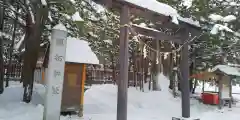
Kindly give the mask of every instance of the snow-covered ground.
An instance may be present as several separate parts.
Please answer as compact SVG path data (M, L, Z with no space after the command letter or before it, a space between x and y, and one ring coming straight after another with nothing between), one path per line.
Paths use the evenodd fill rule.
M18 82L10 82L10 87L5 89L4 93L1 95L0 96L0 120L43 120L43 112L44 108L42 104L43 102L42 94L43 95L45 90L43 86L39 84L35 84L34 87L33 98L32 102L28 104L21 102L22 101L23 91L22 84L21 84ZM61 116L61 120L80 120L76 117L72 117L72 119L70 119L70 117L66 116L68 117Z
M156 91L152 92L148 91L144 92L141 92L135 88L128 88L128 120L169 120L173 117L177 117L181 116L181 102L180 98L173 98L168 89L168 80L163 76L159 76L159 83L161 83L161 87L162 91ZM20 83L12 82L9 88L6 88L4 93L0 97L0 120L42 120L43 116L43 106L40 104L43 103L44 86L37 84L35 84L34 88L33 99L30 104L22 103L23 88L22 88ZM117 86L112 85L95 85L85 92L84 109L84 118L79 118L76 116L61 116L61 120L112 120L116 119ZM211 120L215 119L224 120L238 120L240 116L240 107L238 104L231 109L225 107L223 111L218 111L216 106L204 105L196 100L191 100L191 115L194 118L201 118L201 120ZM240 86L233 87L234 92L240 92ZM205 89L210 89L215 90L210 86L205 86ZM196 91L202 91L199 87Z
M173 98L171 94L168 89L169 82L164 76L160 76L159 78L161 86L162 91L146 92L141 92L133 88L128 88L128 116L129 120L161 120L161 119L165 120L169 120L173 117L177 117L181 116L181 102L180 98ZM85 100L84 113L86 118L90 118L93 120L103 120L101 119L111 120L116 118L116 111L117 91L117 87L113 85L101 85L97 86L93 86L90 90L86 91L85 96ZM191 115L194 118L201 118L201 120L211 120L215 119L224 120L237 120L240 116L238 113L240 109L235 106L231 110L225 107L224 111L218 111L216 106L204 105L196 100L191 99ZM205 89L214 90L214 87L210 86L205 86ZM234 87L233 90L240 91L240 88ZM197 92L201 92L201 87L197 88Z

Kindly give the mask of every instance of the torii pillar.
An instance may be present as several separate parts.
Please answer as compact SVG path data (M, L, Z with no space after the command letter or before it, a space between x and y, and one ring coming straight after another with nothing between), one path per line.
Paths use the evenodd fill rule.
M129 30L128 26L129 22L129 9L127 5L125 5L121 7L120 18L120 61L120 71L118 83L118 89L117 108L117 120L127 120L127 107L128 81L128 55L129 37Z
M189 79L189 55L188 46L189 32L187 31L185 31L183 39L183 45L181 54L180 69L181 76L180 79L181 92L182 102L181 100L182 104L182 117L185 118L189 118L190 116L190 96Z

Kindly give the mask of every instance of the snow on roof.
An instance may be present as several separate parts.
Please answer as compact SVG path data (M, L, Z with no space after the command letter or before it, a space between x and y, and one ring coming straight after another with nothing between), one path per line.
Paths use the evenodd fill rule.
M179 15L177 10L170 6L166 4L159 2L155 0L148 0L146 3L146 0L123 0L125 1L132 4L136 5L149 10L154 11L160 14L167 16L171 16L172 18L172 22L176 24L178 24L178 20L182 21L195 26L198 27L200 27L200 23L197 21L195 21L191 18L184 18Z
M72 15L73 22L74 21L84 21L80 16L79 12L76 12L76 13Z
M57 25L53 27L53 29L58 30L67 31L66 27L61 23L57 24Z
M93 51L91 49L88 42L83 40L78 40L80 39L68 37L67 40L66 57L66 62L82 63L91 64L99 64L99 61L97 57Z
M148 28L150 27L145 26L142 24L138 25L136 24L132 24L132 25L137 27L142 28L149 30L156 31L156 32L160 32L160 31L153 28Z
M177 16L178 14L177 10L166 4L159 2L155 0L148 0L146 3L146 0L125 0L125 1L139 6L150 10L153 11L154 11L167 16Z
M226 65L218 65L214 67L211 71L211 72L215 72L215 71L219 70L224 73L228 75L239 76L240 76L240 69L236 68L237 67L233 67Z
M228 63L229 66L236 67L240 67L240 65L238 64L236 64Z
M200 22L196 20L194 20L191 18L184 18L180 16L178 18L179 20L189 24L193 25L197 27L201 27Z
M146 0L123 0L125 1L132 4L136 5L149 10L154 11L158 13L162 14L166 16L170 16L172 17L174 21L172 21L176 24L178 24L178 22L176 20L177 16L178 18L178 14L177 10L166 4L159 2L155 0L148 0L146 3Z

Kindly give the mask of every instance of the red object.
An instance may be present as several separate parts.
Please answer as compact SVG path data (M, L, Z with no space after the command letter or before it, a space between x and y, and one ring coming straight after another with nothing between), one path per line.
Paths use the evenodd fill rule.
M202 98L204 104L210 104L215 105L219 104L218 95L219 94L213 93L202 93L201 99Z

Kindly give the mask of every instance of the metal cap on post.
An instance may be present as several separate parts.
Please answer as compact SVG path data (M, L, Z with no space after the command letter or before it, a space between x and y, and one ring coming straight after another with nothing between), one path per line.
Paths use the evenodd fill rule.
M50 43L50 47L49 58L47 74L46 83L46 93L44 108L45 106L43 119L46 120L59 120L60 118L61 107L62 93L64 77L65 58L66 52L67 35L67 31L66 27L62 24L59 24L54 27L53 28Z

